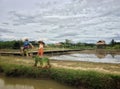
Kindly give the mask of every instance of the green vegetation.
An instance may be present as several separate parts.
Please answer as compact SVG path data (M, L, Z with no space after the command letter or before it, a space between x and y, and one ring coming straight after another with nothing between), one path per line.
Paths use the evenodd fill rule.
M108 45L106 48L106 50L118 50L119 52L120 48L120 44L115 44L114 46Z
M63 83L73 86L75 86L79 88L80 87L82 87L86 89L119 89L120 87L120 75L114 74L109 74L101 73L93 71L74 70L70 69L56 68L41 68L26 66L22 65L8 64L0 63L0 72L5 74L6 76L21 77L39 78L50 78L60 82Z
M67 83L67 84L76 86L80 87L81 86L85 88L86 89L118 89L120 87L119 82L120 84L120 75L111 75L97 72L93 71L82 71L74 70L58 69L52 69L51 75L52 73L52 78L63 83Z
M65 42L61 42L57 44L48 44L49 47L55 48L59 48L72 49L95 49L96 47L96 45L91 43L85 43L77 42L79 43L74 43L70 40L66 39Z
M46 57L44 57L40 58L39 56L35 56L33 57L35 61L34 67L35 66L37 66L38 62L40 63L40 67L45 68L45 67L48 68L50 67L49 59Z
M18 40L19 41L13 40L15 41L0 41L0 49L9 49L7 48L12 49L20 49L20 46L24 43L22 41Z
M57 44L46 44L45 50L48 50L49 48L53 49L57 49L55 48L60 49L62 48L67 49L96 49L96 44L90 43L82 43L80 42L74 43L70 40L66 39L65 42L61 42ZM0 49L20 49L20 48L23 44L24 43L20 40L16 40L12 41L0 41ZM115 49L116 50L120 50L120 42L116 42L113 40L112 39L110 43L106 45L106 49L111 50ZM33 41L30 42L36 47L38 47L38 46L37 42Z
M113 38L110 43L110 44L107 45L106 49L109 50L120 50L120 42L115 42Z
M21 40L15 40L11 41L0 41L0 49L20 49L21 46L23 46L23 41ZM31 43L35 46L38 44L34 41L31 41Z
M49 73L49 69L40 69L33 67L32 67L28 66L30 67L21 65L9 64L0 64L0 71L1 73L4 72L6 76L19 77L23 77L38 78L43 78L47 77L48 79Z

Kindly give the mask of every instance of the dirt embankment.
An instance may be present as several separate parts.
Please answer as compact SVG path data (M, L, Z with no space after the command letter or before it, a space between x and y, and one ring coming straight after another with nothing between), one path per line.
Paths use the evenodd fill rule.
M50 63L52 67L61 68L71 69L78 70L86 70L86 71L88 70L101 72L106 73L111 73L120 74L120 65L118 64L101 63L84 62L72 61L62 61L54 60L50 60ZM31 57L25 57L11 56L0 56L1 57L0 59L0 63L4 63L15 64L22 65L33 66L35 62L33 58ZM39 67L39 64L38 65Z
M79 70L93 70L101 72L111 73L115 73L120 74L120 66L119 64L115 64L101 63L84 62L72 61L64 61L50 60L50 62L52 66L52 67L65 68ZM0 62L2 63L6 63L15 64L22 65L33 66L34 64L34 59L31 57L14 56L13 56L0 56ZM84 53L91 54L95 53L97 53L95 52L99 50L82 50L84 51L79 51L79 53ZM119 54L120 54L120 52L116 51L114 51L115 55L116 53ZM111 53L106 51L105 51L105 53ZM74 52L69 52L72 53L76 53ZM78 51L77 52L78 54Z

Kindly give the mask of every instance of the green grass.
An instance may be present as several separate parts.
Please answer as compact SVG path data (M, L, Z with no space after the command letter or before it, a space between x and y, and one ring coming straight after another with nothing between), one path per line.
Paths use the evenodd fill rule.
M0 72L5 74L7 76L18 77L22 77L39 78L50 78L65 84L67 84L71 86L81 87L79 86L81 86L85 88L86 89L119 89L120 87L120 75L114 74L107 74L94 71L88 71L78 70L80 71L71 69L55 68L50 68L44 69L46 68L40 68L28 66L21 65L9 64L0 63Z

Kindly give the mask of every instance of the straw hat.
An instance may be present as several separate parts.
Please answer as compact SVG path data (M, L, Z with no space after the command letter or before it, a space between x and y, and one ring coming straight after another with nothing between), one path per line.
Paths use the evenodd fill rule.
M38 43L40 43L44 45L46 44L42 41L38 41Z

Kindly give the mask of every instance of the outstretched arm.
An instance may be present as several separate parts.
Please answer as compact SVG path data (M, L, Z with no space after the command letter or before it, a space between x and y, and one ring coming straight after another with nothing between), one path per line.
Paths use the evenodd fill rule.
M29 43L30 47L33 48L35 47L31 44L33 43Z

